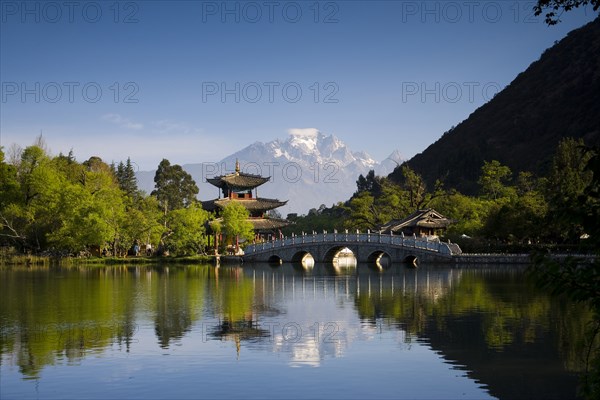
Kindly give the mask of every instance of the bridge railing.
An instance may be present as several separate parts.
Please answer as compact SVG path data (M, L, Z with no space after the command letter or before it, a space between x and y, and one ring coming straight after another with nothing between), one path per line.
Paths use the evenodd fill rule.
M448 255L456 254L460 252L460 248L453 244L441 242L438 240L431 240L426 237L406 237L402 235L393 235L367 232L367 233L338 232L330 233L315 233L311 234L295 235L281 239L254 244L247 246L244 250L245 254L249 255L280 248L305 244L326 243L335 243L339 244L348 243L377 243L385 245L398 246L406 248L413 248Z

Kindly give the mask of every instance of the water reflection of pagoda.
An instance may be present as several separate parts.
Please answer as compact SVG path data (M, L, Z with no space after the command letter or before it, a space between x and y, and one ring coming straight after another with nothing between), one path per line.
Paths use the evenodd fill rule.
M257 194L257 187L269 181L271 177L264 177L257 175L240 172L240 166L238 161L236 161L235 172L207 179L207 182L219 188L219 198L214 200L207 201L202 203L203 208L208 211L215 211L218 217L224 207L234 201L240 202L248 211L250 215L248 220L252 224L258 239L267 239L280 236L280 229L288 225L288 221L283 219L268 217L265 212L285 205L288 201L280 201L276 199L259 198Z

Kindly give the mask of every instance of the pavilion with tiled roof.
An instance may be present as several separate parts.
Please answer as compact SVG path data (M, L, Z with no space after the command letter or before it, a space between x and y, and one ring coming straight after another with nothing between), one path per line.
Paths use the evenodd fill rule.
M382 233L386 233L422 236L437 236L444 233L448 226L454 222L456 222L445 217L433 209L422 209L414 212L405 218L400 220L393 220L378 227L378 231Z
M232 202L239 202L248 210L250 215L248 220L252 225L257 235L278 235L280 229L290 224L289 221L278 218L267 217L266 212L285 205L288 201L282 201L275 199L263 198L259 198L257 194L257 187L269 181L271 177L263 177L259 175L248 174L240 171L240 166L238 161L236 161L235 172L228 174L207 179L207 182L221 189L219 195L218 199L202 202L202 207L208 211L215 212L218 216L225 207Z

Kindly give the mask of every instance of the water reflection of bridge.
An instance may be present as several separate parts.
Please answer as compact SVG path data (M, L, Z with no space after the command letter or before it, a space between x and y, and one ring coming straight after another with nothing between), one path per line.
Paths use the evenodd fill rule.
M316 264L314 268L308 271L303 270L297 266L289 264L284 264L276 269L262 265L257 265L252 269L244 269L244 275L252 277L254 289L258 289L264 295L280 293L283 298L291 292L294 300L298 295L303 299L312 297L363 296L379 296L384 293L393 296L401 296L417 294L432 298L436 298L445 293L460 279L461 271L456 269L448 268L429 268L418 270L401 266L397 266L384 270L363 264L354 267L338 268L325 264Z

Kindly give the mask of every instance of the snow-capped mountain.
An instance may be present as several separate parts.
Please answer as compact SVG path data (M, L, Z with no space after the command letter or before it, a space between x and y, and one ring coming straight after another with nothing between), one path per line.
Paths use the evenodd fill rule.
M267 143L256 142L216 163L189 164L183 165L184 169L191 174L200 189L199 199L206 200L218 197L218 189L205 182L207 178L232 172L235 168L235 163L237 159L243 172L271 177L270 181L258 188L259 197L275 198L288 201L287 205L277 210L285 217L289 213L305 214L312 208L317 208L322 204L328 206L348 199L356 189L356 180L360 174L366 175L373 168L377 175L387 175L403 160L397 150L379 164L365 152L352 152L347 145L333 135L326 135L314 129L296 129L290 131L290 136L284 140L277 139ZM137 173L138 186L149 193L153 188L154 171Z

